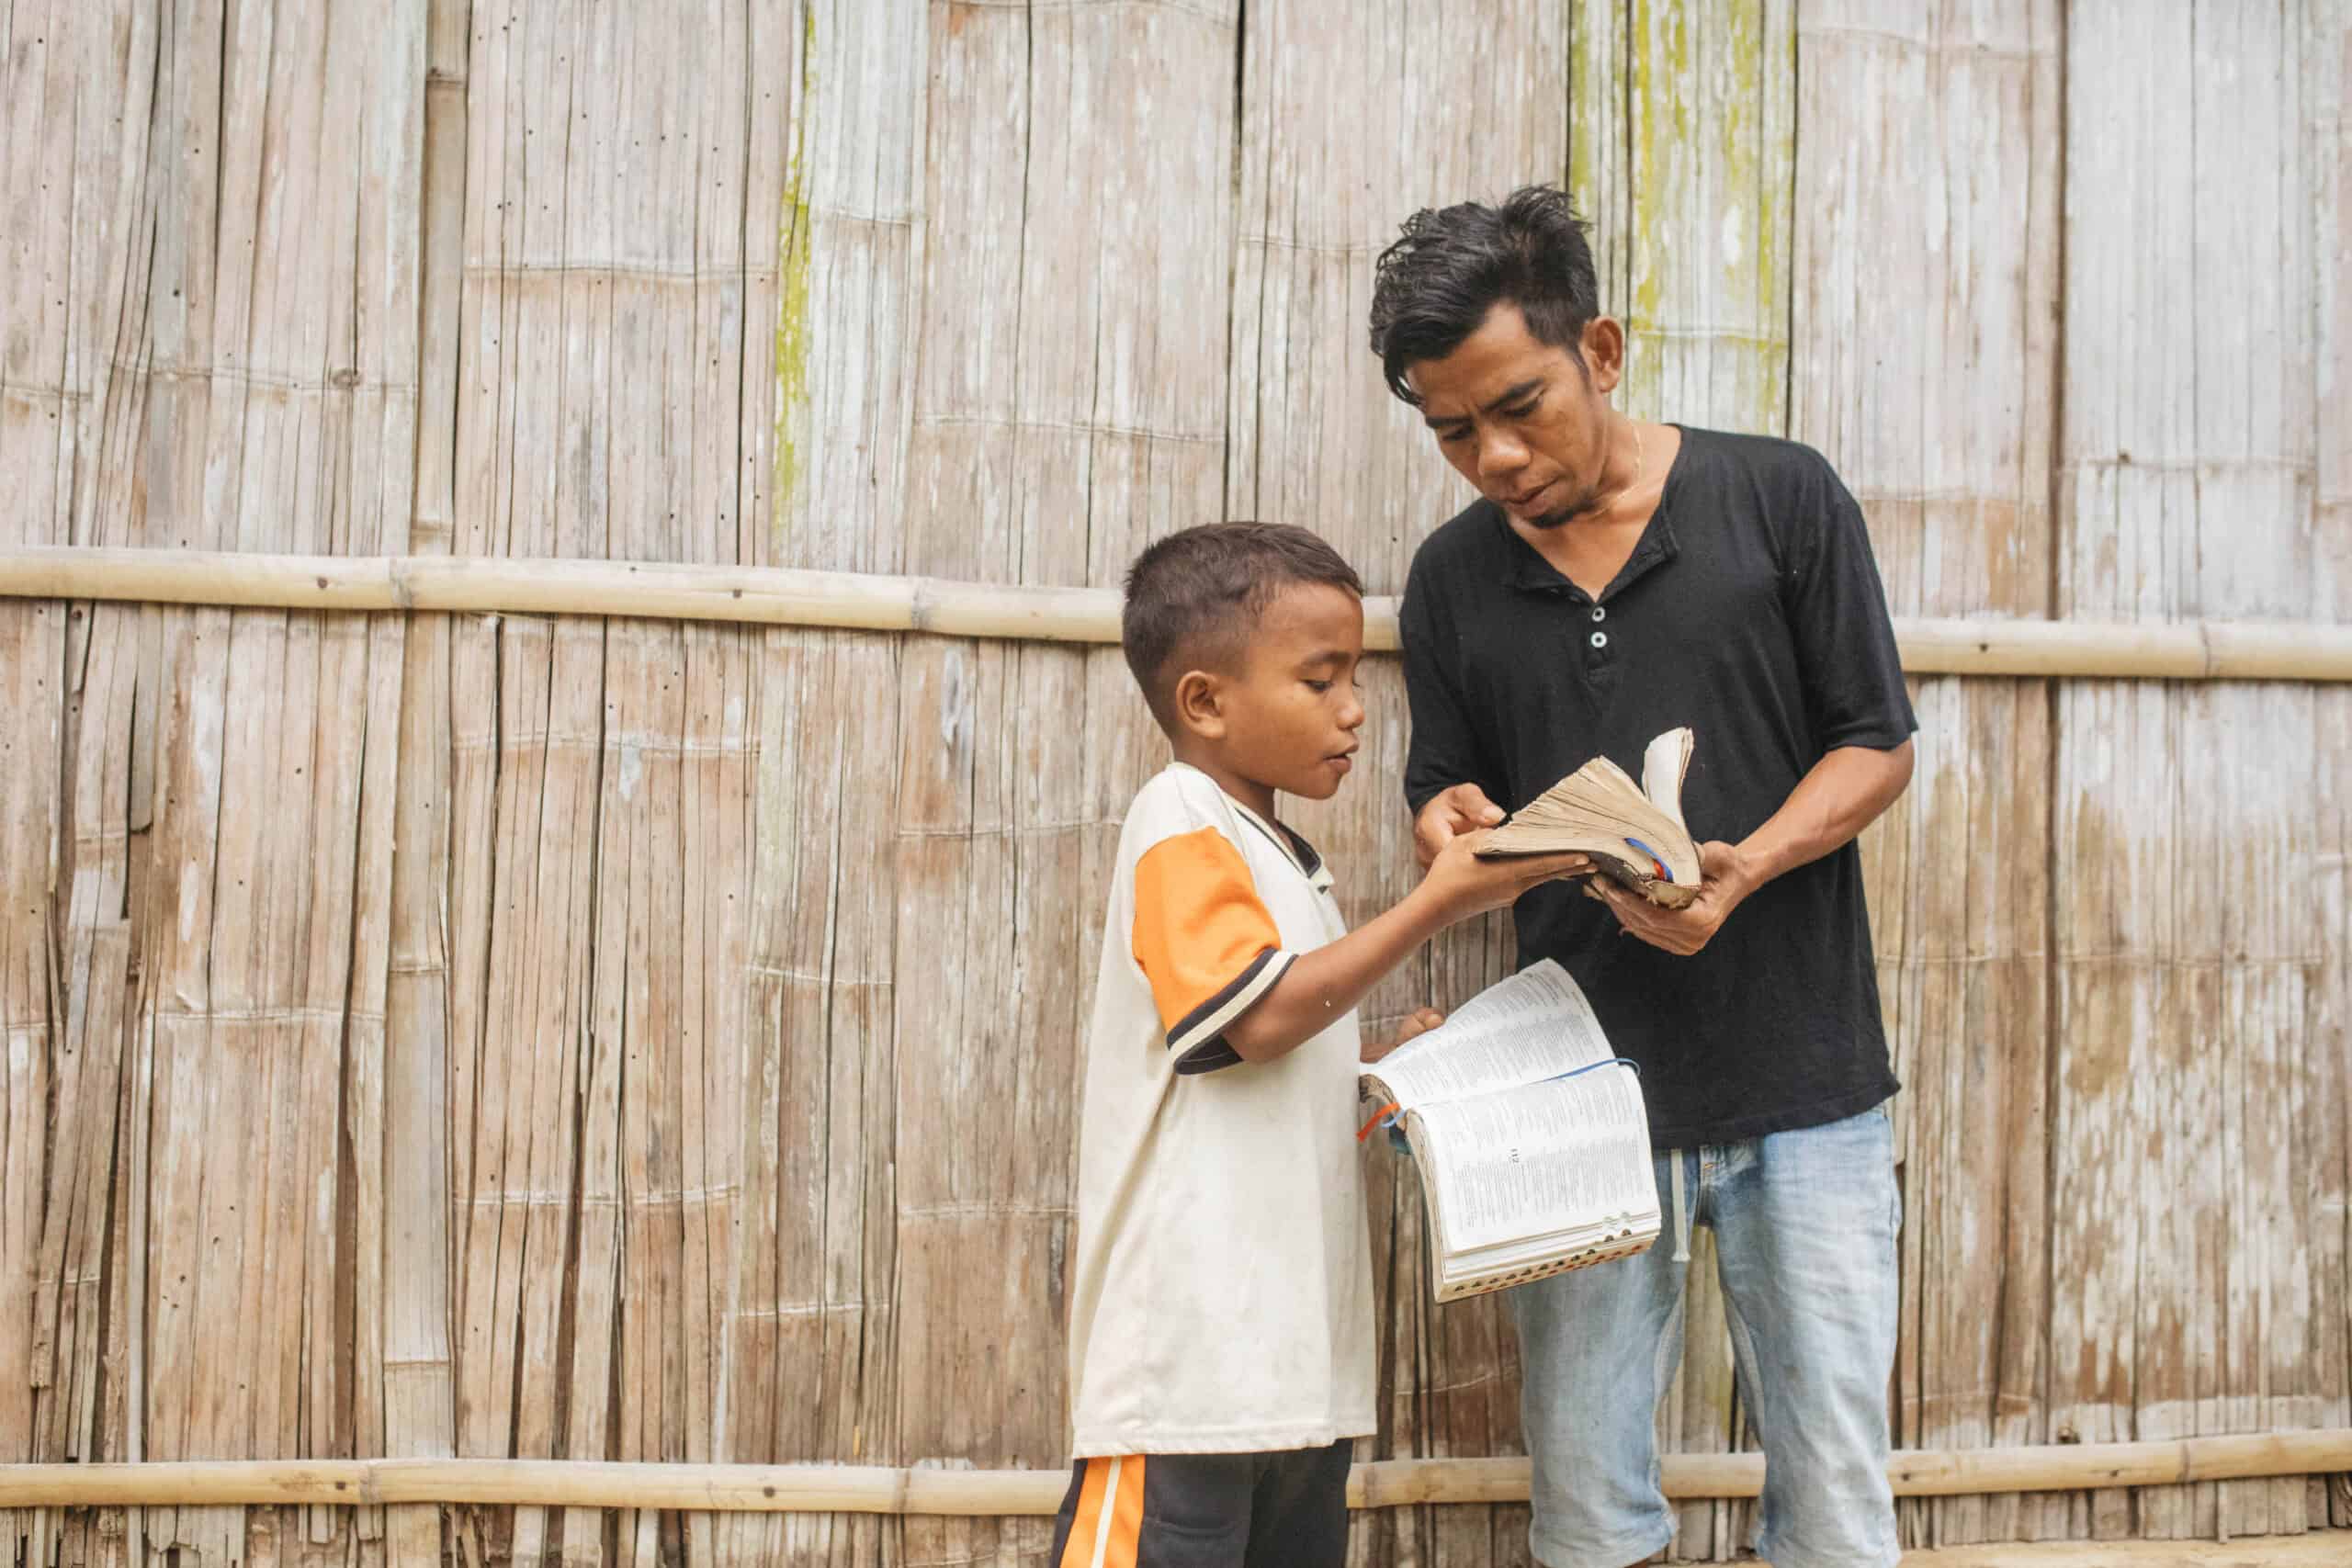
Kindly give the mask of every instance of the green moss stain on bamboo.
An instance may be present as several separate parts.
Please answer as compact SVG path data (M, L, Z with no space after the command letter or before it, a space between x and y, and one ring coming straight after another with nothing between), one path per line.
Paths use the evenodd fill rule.
M1630 258L1631 298L1625 320L1631 352L1626 379L1629 405L1634 412L1653 415L1668 412L1658 409L1660 356L1646 341L1669 324L1668 263L1679 240L1676 218L1690 207L1687 196L1693 136L1689 33L1683 0L1634 0L1625 68L1633 74L1629 108L1632 120L1631 222L1625 240Z
M1623 96L1606 66L1605 41L1595 37L1597 29L1589 6L1578 3L1569 7L1569 132L1567 187L1577 208L1605 247L1615 214L1604 209L1600 185L1602 146L1623 131L1617 110ZM1615 308L1606 283L1612 257L1598 255L1604 281L1603 309Z
M793 146L780 209L778 237L778 315L774 344L775 388L771 546L781 560L790 502L800 471L793 422L808 401L809 280L813 237L808 190L808 152L813 130L816 46L816 20L813 8L804 13L803 53Z
M1662 324L1667 311L1667 260L1676 241L1674 217L1682 206L1688 170L1686 152L1691 141L1688 34L1681 0L1637 0L1630 65L1634 77L1630 108L1636 151L1632 191L1634 276L1633 331L1649 332Z
M1762 7L1757 12L1751 68L1757 86L1758 220L1754 231L1752 267L1762 320L1766 324L1762 371L1770 392L1770 423L1765 428L1785 434L1789 419L1788 397L1792 333L1793 209L1796 164L1796 6L1788 6L1776 17ZM1781 101L1779 114L1766 112L1776 96Z
M1732 344L1742 359L1743 416L1757 422L1754 428L1777 433L1784 431L1789 333L1786 248L1792 219L1794 168L1793 116L1770 113L1772 96L1793 91L1793 8L1777 8L1767 0L1740 0L1724 8L1725 52L1720 134L1713 151L1722 171L1719 294L1748 329Z
M1680 410L1682 417L1708 417L1773 432L1782 428L1787 342L1785 252L1792 215L1794 152L1791 130L1767 114L1765 94L1787 89L1781 73L1793 68L1792 17L1768 0L1634 0L1628 60L1632 152L1629 231L1624 237L1631 262L1625 324L1634 350L1627 377L1627 406L1637 412L1657 411L1667 333L1704 333L1730 365L1710 375L1709 407Z

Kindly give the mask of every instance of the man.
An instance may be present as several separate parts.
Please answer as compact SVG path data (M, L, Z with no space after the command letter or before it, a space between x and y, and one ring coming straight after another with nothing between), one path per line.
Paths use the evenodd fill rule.
M1554 957L1577 976L1618 1051L1640 1064L1671 1235L1639 1257L1519 1287L1507 1294L1521 1338L1525 1435L1534 1461L1533 1554L1554 1568L1616 1568L1668 1543L1673 1517L1657 1484L1653 1414L1679 1357L1690 1225L1713 1226L1737 1371L1768 1456L1758 1550L1784 1568L1894 1564L1898 1555L1888 1483L1886 1393L1895 1345L1898 1202L1884 1102L1896 1088L1885 1044L1855 838L1908 784L1915 722L1860 511L1821 457L1792 442L1636 423L1611 407L1625 358L1623 329L1601 312L1585 231L1562 192L1536 186L1502 202L1418 212L1378 264L1370 333L1394 394L1420 410L1443 455L1483 497L1426 540L1408 575L1401 626L1412 724L1406 788L1424 863L1456 834L1495 823L1596 753L1638 773L1645 742L1679 724L1697 732L1683 802L1704 876L1694 903L1669 912L1601 877L1534 888L1515 906L1521 963Z

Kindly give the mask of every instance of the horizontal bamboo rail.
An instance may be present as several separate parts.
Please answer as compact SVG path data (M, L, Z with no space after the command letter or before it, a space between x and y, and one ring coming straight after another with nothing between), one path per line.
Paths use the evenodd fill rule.
M1001 586L902 576L672 563L440 557L321 557L49 546L0 551L0 597L111 601L288 609L588 615L934 633L960 637L1103 644L1118 641L1118 594L1108 589ZM2188 620L2120 623L1897 618L1895 625L1905 670L1917 674L2352 682L2352 625ZM1378 651L1397 647L1394 598L1367 601L1366 644Z
M967 1517L1052 1514L1068 1483L1067 1472L958 1470L872 1466L673 1464L522 1460L384 1459L153 1462L132 1464L0 1464L0 1508L159 1506L472 1504L712 1511L833 1512ZM2352 1472L2352 1427L2165 1441L1896 1453L1888 1468L1898 1495L1939 1495L2089 1489ZM1351 1478L1350 1503L1359 1509L1430 1504L1525 1502L1530 1493L1526 1459L1405 1459L1358 1464ZM1758 1454L1664 1456L1661 1489L1672 1498L1753 1497L1760 1492L1765 1462Z
M2086 1541L1946 1547L1905 1551L1901 1568L2344 1568L2348 1547L2345 1532L2317 1527L2306 1535L2235 1537L2220 1541L2169 1540Z

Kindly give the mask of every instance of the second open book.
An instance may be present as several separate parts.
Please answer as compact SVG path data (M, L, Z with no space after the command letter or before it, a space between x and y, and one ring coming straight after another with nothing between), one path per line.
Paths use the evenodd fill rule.
M1660 1215L1644 1103L1635 1070L1616 1059L1584 994L1560 964L1547 958L1493 987L1456 1010L1444 1023L1390 1053L1363 1073L1363 1089L1374 1105L1395 1115L1422 1178L1434 1294L1442 1302L1640 1252L1659 1234Z

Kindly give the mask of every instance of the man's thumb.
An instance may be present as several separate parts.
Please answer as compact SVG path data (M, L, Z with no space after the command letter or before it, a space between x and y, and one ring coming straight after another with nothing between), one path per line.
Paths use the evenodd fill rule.
M1481 787L1474 784L1457 786L1455 803L1462 814L1485 826L1492 826L1500 822L1506 814L1486 796Z

